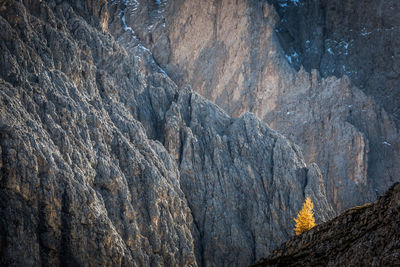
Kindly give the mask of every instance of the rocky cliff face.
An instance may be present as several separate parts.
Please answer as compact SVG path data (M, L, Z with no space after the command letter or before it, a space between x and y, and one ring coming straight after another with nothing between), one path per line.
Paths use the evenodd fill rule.
M398 266L400 263L400 227L399 223L400 217L400 185L398 183L389 189L385 196L380 198L376 203L352 208L330 221L317 226L299 236L288 241L272 252L268 259L264 259L254 266L350 266Z
M252 115L247 113L234 119L219 108L188 88L178 87L154 61L152 53L146 49L128 25L128 13L125 9L108 24L109 13L105 1L71 1L3 1L0 5L0 110L0 261L2 265L18 266L61 265L192 266L241 266L252 263L292 234L294 217L306 195L310 195L316 204L319 221L324 221L334 214L325 194L324 181L316 164L307 168L300 149ZM110 3L112 12L116 4Z
M176 165L159 142L147 137L155 132L147 124L148 130L135 118L148 118L149 122L157 122L155 113L150 103L150 91L164 93L165 97L159 99L160 106L175 94L176 88L166 76L154 70L156 66L151 64L150 56L139 48L135 54L129 55L107 34L101 34L104 29L96 18L101 17L92 10L84 8L85 4L92 3L94 8L103 5L102 9L105 14L107 9L102 2L39 2L24 3L12 1L3 4L1 14L1 49L2 53L1 80L1 201L1 265L19 266L62 265L134 265L138 266L155 265L196 265L192 235L190 230L193 219L184 194L180 187L179 174ZM140 100L140 105L128 98ZM154 90L146 90L149 83Z
M376 102L387 110L398 123L400 112L399 104L400 98L399 86L400 72L399 60L400 26L400 2L393 0L369 1L330 1L326 0L310 1L290 1L274 0L274 4L281 18L277 26L277 33L281 44L287 55L296 55L291 63L298 69L302 65L309 71L317 68L325 78L332 75L339 77L346 75L351 79L352 83L374 98Z
M399 22L397 1L313 1L291 1L287 0L265 1L157 1L153 4L138 0L134 1L114 1L109 4L111 17L110 29L118 37L122 29L121 16L124 16L124 22L153 53L155 59L178 85L191 84L196 91L217 104L230 114L236 117L246 111L251 111L302 148L307 163L317 162L321 169L330 203L339 211L374 199L385 191L398 178L400 154L398 120L398 67L396 62Z
M304 195L308 195L317 200L317 209L322 212L318 219L322 221L331 216L333 213L326 199L322 177L316 164L306 168L298 147L292 144L262 123L253 114L245 114L238 119L232 119L215 106L210 109L210 104L197 94L192 93L179 98L172 106L167 115L166 132L166 147L172 156L180 162L180 176L182 189L185 193L194 218L194 222L197 230L196 234L198 259L202 259L202 265L229 266L242 266L249 262L254 262L257 255L262 255L273 247L277 240L285 239L292 234L292 219L300 207Z

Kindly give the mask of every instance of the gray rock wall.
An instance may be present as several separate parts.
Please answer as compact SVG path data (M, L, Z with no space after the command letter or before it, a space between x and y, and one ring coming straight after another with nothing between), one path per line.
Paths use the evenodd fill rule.
M238 117L249 110L301 147L307 164L315 162L320 166L329 201L338 211L373 200L398 179L400 155L399 134L396 117L399 105L396 61L397 55L397 14L398 6L396 1L293 1L286 0L272 1L162 1L157 5L139 1L112 1L109 15L115 19L109 24L113 34L119 37L121 25L119 11L124 9L126 22L134 31L139 40L153 52L155 59L178 85L190 84L194 90L214 102L234 117Z
M242 266L254 261L276 245L276 240L284 240L293 234L293 218L301 207L305 195L310 195L315 201L319 221L324 221L334 214L326 198L322 177L316 164L307 169L298 147L290 143L283 137L258 120L254 115L247 113L237 119L232 119L216 106L212 106L200 96L195 93L190 93L182 96L171 107L166 116L166 146L172 155L179 159L182 189L186 194L198 233L198 252L204 266Z
M1 177L0 224L2 245L1 252L1 264L13 266L67 265L82 266L94 265L127 266L181 266L196 265L193 240L191 232L192 216L180 184L179 170L160 142L149 138L154 132L148 124L146 129L137 119L144 118L157 123L155 111L150 104L150 91L166 95L160 101L168 101L168 96L172 98L177 89L165 75L152 70L151 57L140 49L135 53L129 54L116 43L110 35L101 33L101 27L95 28L88 24L78 11L66 3L43 2L34 7L13 1L5 4L1 14L1 56L7 60L1 61ZM137 102L129 101L128 95Z
M254 115L246 114L235 120L215 105L189 89L179 88L156 64L150 51L144 47L126 24L116 39L107 32L108 13L103 2L81 1L5 1L0 4L0 110L0 168L0 261L2 265L19 266L61 265L160 266L212 266L227 265L240 266L252 263L293 233L293 218L308 194L316 202L318 221L323 221L335 214L326 199L322 177L316 164L307 168L299 148L258 120Z
M298 57L292 63L298 70L301 64L309 71L313 69L319 69L323 77L334 76L341 77L346 74L356 86L369 95L381 106L398 122L400 113L399 104L400 98L399 81L400 77L399 54L398 48L400 41L399 35L400 27L400 3L395 0L369 1L368 0L356 1L303 0L298 2L277 0L273 2L280 16L279 22L277 26L277 34L286 54L290 55L296 53Z

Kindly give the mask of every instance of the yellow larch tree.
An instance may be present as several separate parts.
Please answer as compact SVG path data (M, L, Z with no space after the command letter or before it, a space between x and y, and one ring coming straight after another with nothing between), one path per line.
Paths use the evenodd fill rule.
M315 226L315 222L314 213L313 211L314 205L310 197L306 197L305 201L300 211L297 216L298 217L293 219L296 223L295 229L296 235L299 235L304 232L309 230Z

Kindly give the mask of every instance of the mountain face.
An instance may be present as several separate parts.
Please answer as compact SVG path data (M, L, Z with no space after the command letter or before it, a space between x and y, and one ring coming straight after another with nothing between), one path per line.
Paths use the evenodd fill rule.
M317 222L325 221L335 214L325 193L325 181L316 163L307 166L299 148L249 112L233 118L188 87L177 85L152 57L157 58L129 25L129 13L125 6L134 3L78 0L62 1L19 1L8 0L0 3L0 45L1 49L0 82L0 265L21 266L98 266L241 266L253 263L293 233L293 219L307 195L312 197L317 210ZM148 9L167 5L163 2L147 5ZM163 15L156 10L148 11L156 17Z
M368 266L398 266L400 263L400 227L399 223L400 217L400 184L398 183L389 189L385 196L380 198L376 203L355 207L348 210L334 219L330 221L317 226L299 236L288 241L272 252L269 258L261 260L258 264L253 265L254 267L269 266Z
M359 1L330 1L326 0L310 1L287 1L277 0L273 3L281 17L277 26L277 34L281 44L287 55L298 55L292 58L292 65L298 69L302 64L308 72L312 69L318 69L323 77L334 76L340 77L346 75L350 78L353 84L372 97L381 106L398 122L400 113L399 105L400 97L398 86L400 79L399 53L398 46L400 42L400 3L394 0L376 1L369 1L365 0Z
M393 182L398 181L400 155L398 119L399 105L399 82L398 49L400 22L398 1L344 1L310 0L232 1L217 0L213 1L156 1L151 4L143 0L131 1L113 1L109 3L111 18L109 25L113 35L117 37L128 27L146 47L151 50L156 61L179 86L190 84L196 92L214 102L235 118L249 110L301 147L307 164L316 162L321 170L329 201L338 212L353 206L375 200L377 196L382 195Z

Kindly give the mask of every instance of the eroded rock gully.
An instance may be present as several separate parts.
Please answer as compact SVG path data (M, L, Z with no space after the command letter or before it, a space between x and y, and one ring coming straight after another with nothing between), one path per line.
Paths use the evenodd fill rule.
M335 214L325 195L324 181L316 164L307 167L299 148L251 114L246 113L237 118L230 117L221 109L187 87L177 86L153 60L153 56L120 16L120 33L115 25L117 17L110 15L105 1L8 1L0 2L0 153L0 265L19 266L101 266L242 266L254 262L292 234L293 218L307 195L311 196L318 210L318 221L324 221Z
M329 201L337 211L374 200L394 182L398 180L400 156L398 120L399 104L398 45L399 39L399 5L397 0L375 1L282 0L262 1L229 1L225 0L205 1L161 1L150 4L143 0L131 1L113 1L109 2L111 18L110 28L116 37L122 32L120 11L124 10L126 25L132 28L139 40L152 51L156 61L179 86L190 84L194 90L214 102L234 117L240 116L243 112L250 111L301 147L307 163L317 162L321 169Z

